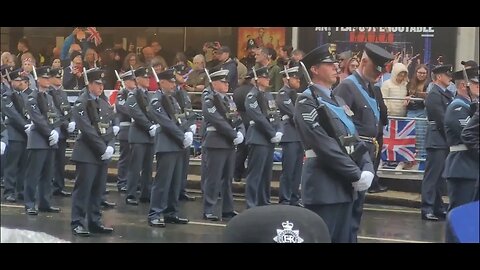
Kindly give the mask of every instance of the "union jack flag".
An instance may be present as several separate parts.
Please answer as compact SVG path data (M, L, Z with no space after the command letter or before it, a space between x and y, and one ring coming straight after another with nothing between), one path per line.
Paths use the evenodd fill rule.
M97 46L102 43L102 39L99 32L96 29L96 27L87 27L87 31L90 32L90 36L86 39L89 41L91 41L93 40L95 44L95 46Z
M416 149L415 147L416 141L415 120L401 120L389 119L389 125L384 128L383 143L382 151L381 156L382 160L395 161L415 161Z

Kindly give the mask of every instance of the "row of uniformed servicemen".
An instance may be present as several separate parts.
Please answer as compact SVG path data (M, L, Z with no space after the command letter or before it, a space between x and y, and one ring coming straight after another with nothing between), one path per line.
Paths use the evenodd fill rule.
M431 71L434 75L433 87L425 101L428 121L428 127L426 136L427 146L427 153L425 173L422 183L422 202L421 211L422 219L434 221L445 218L448 211L454 208L478 199L478 188L479 166L478 148L468 146L468 139L461 136L463 128L472 120L472 116L478 108L479 86L479 75L478 64L473 61L461 62L470 64L463 69L452 74L452 66L448 65L437 66ZM447 210L442 199L442 186L447 179L447 191L450 203ZM457 89L455 97L447 88L453 78Z
M336 78L334 45L328 44L312 51L305 60L308 71L312 76L312 85L297 101L297 105L294 109L291 90L280 91L277 99L282 115L283 125L276 111L276 104L270 93L263 92L269 84L267 69L252 70L249 76L255 80L256 87L251 88L245 99L245 119L250 119L245 141L249 146L249 165L247 171L247 207L270 204L270 183L274 144L282 141L284 129L292 134L283 140L282 145L289 154L284 156L284 166L288 168L287 162L300 165L285 171L282 178L290 181L281 198L282 202L294 204L299 202L298 190L299 170L303 152L293 127L297 126L302 144L306 148L307 162L302 174L302 188L304 201L307 207L322 216L329 227L333 241L355 241L362 209L363 200L358 200L358 206L352 211L352 206L358 192L361 199L373 179L373 169L368 154L364 153L354 161L346 150L358 145L358 140L350 140L352 145L332 144L340 137L351 137L357 134L355 126L364 126L365 141L371 144L370 154L374 153L374 143L378 122L378 106L372 99L373 93L366 93L364 75L374 79L379 66L390 60L390 54L374 45L368 46L362 68L351 78L352 84L347 84L345 95L352 108L359 111L354 114L342 100L338 102L330 94L331 80ZM175 87L174 71L170 70L158 74L160 90L150 100L146 91L150 69L140 68L132 73L138 88L128 93L125 104L120 93L117 105L128 105L129 116L134 119L132 126L138 127L139 131L135 138L143 136L144 140L138 143L150 143L151 138L156 138L155 151L157 158L157 172L152 190L149 223L154 226L165 226L165 222L185 223L189 220L177 217L178 188L181 180L181 154L192 142L191 126L181 124L189 122L178 118L180 112L176 99L172 97ZM77 140L72 158L80 166L77 179L98 179L74 186L73 206L72 217L72 228L75 234L88 235L87 225L82 218L75 219L74 212L78 212L78 218L88 216L89 226L103 232L113 231L99 223L99 213L96 199L90 203L89 212L82 208L86 204L76 203L76 191L88 190L95 186L91 197L98 198L106 177L106 162L113 152L112 140L101 139L111 130L109 125L104 126L95 118L88 123L90 101L94 99L101 104L107 104L105 100L96 98L101 95L102 81L93 79L103 73L99 72L90 75L88 89L76 102L73 116L83 123L79 128L81 134ZM223 167L210 165L217 159L218 145L207 138L228 134L227 147L230 151L220 154L227 161L234 144L242 143L242 126L234 123L231 102L227 97L221 105L218 100L222 95L222 71L212 72L213 90L205 90L203 106L206 121L202 157L204 202L204 219L218 220L213 211L220 185L224 204L222 215L228 217L236 214L231 205L231 193L228 189L231 177L232 160ZM326 134L327 128L320 122L316 107L306 101L312 101L311 95L320 98L312 99L325 105L338 135ZM214 119L215 113L223 112L231 117L223 117L232 128L225 134L220 134L222 129ZM286 81L288 88L294 88L299 69L291 71L291 76ZM129 187L130 178L138 178L140 169L127 171L134 176L127 177L127 190L136 189L136 182ZM127 202L136 203L135 195L129 191ZM147 181L141 181L145 185L141 190L146 200ZM124 73L124 81L134 80ZM145 152L147 147L138 146L138 150ZM351 120L350 116L357 116L357 123ZM148 172L149 162L142 162ZM350 220L353 216L356 220L351 227ZM152 155L143 154L137 156L147 158ZM81 147L79 142L88 143ZM286 77L290 72L284 72ZM102 114L99 108L97 114Z
M328 226L333 242L355 242L362 212L365 192L371 185L374 175L372 160L378 151L375 147L379 118L379 107L376 101L376 95L371 87L385 64L393 59L392 55L376 45L368 44L358 71L339 86L335 96L330 88L336 82L335 55L335 44L327 44L311 51L303 60L305 71L311 75L310 87L297 97L295 90L300 90L299 67L295 67L283 72L285 85L274 100L270 92L264 92L269 83L267 69L252 70L247 77L253 79L254 85L245 85L235 90L234 96L245 127L247 127L246 140L248 147L248 161L246 183L246 194L247 208L270 204L270 189L274 144L281 143L283 150L283 169L280 186L280 202L286 204L301 205L298 187L301 178L302 200L306 207L320 215ZM214 84L214 92L205 91L203 97L203 109L206 125L206 136L223 136L227 139L229 151L212 155L215 144L204 141L202 159L203 181L202 188L205 193L213 190L210 197L213 205L217 198L218 188L227 188L232 177L229 165L215 167L211 164L219 164L220 160L229 160L236 139L241 138L241 134L235 135L235 125L219 124L222 120L221 98L225 99L225 106L229 100ZM205 213L204 218L218 221L218 216L212 211ZM209 179L214 179L216 189L208 186ZM307 159L301 168L304 150ZM280 116L276 113L280 108Z
M69 132L73 132L76 124L70 120L70 105L61 85L62 70L45 67L36 68L37 82L37 90L32 91L29 87L28 74L21 69L13 70L9 67L2 65L2 116L4 116L8 137L8 147L6 153L4 173L5 183L4 197L7 202L14 202L18 199L24 201L27 214L36 215L39 211L56 212L60 209L50 206L51 187L53 178L54 195L70 196L64 189L64 175L66 140ZM37 189L38 184L38 203L36 202L35 193Z

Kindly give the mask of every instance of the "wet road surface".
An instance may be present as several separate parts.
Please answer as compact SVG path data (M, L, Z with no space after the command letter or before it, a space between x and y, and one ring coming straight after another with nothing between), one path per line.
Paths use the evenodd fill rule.
M190 218L190 223L186 225L167 224L165 228L154 228L147 225L148 204L141 203L137 206L125 205L125 194L120 194L111 186L111 191L107 196L108 200L117 203L116 208L103 211L103 220L106 226L114 226L115 232L110 235L104 235L94 234L89 237L81 237L73 236L70 228L71 198L53 197L52 205L61 207L61 213L41 213L37 216L29 216L25 214L24 207L21 203L12 204L2 201L1 208L1 225L10 228L24 229L43 232L68 241L81 243L100 242L113 243L132 242L149 243L153 242L166 243L202 243L221 242L223 232L226 222L210 222L202 219L202 203L200 194L190 193L197 197L196 201L180 202L180 211L179 216ZM363 217L358 239L360 243L411 243L444 242L445 221L431 222L421 220L419 209L374 205L365 205ZM236 210L241 211L245 209L245 201L239 197L235 199ZM276 197L271 200L275 202Z

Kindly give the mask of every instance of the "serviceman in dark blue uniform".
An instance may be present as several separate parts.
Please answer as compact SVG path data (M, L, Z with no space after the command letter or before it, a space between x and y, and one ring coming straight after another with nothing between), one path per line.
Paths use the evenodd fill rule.
M2 159L5 153L8 143L8 131L4 123L3 118L0 117L1 118L0 121L1 121L0 125L0 129L1 153Z
M280 178L279 195L279 204L288 204L298 206L303 206L300 199L300 193L299 189L301 180L301 176L304 156L304 152L299 135L294 123L294 106L300 86L300 74L297 66L279 72L283 75L284 86L280 89L276 98L276 103L280 111L284 133L280 144L282 147L282 173Z
M234 90L233 95L233 99L236 105L238 111L244 124L247 133L248 130L250 119L246 113L245 102L247 95L254 86L252 82L253 76L252 78L248 73L245 77L245 81L238 88ZM245 175L246 168L245 167L245 162L248 156L248 147L244 139L244 141L241 144L237 145L235 159L234 182L240 182Z
M453 74L453 78L456 84L457 94L453 101L448 105L445 115L445 131L447 144L449 145L450 151L445 162L445 168L443 176L447 179L447 187L449 199L450 200L448 212L454 208L473 201L475 193L475 185L479 175L479 159L478 152L473 149L469 149L464 143L461 137L461 132L473 115L472 108L476 108L475 103L478 103L479 90L478 69L471 68L466 70L467 78L464 78L464 70L458 71ZM469 89L467 89L467 83L469 83Z
M39 211L44 212L59 212L61 208L53 207L50 202L52 193L52 186L54 159L55 152L58 147L57 144L59 140L60 126L62 124L60 111L56 108L52 98L47 92L50 86L50 67L45 67L36 68L37 82L37 90L34 90L28 97L28 101L27 108L33 125L28 135L27 148L30 151L28 156L25 177L24 200L25 208L27 215L37 215ZM38 187L38 197L35 195ZM38 198L38 210L36 208Z
M380 113L380 109L375 97L373 86L385 65L393 59L393 55L375 44L367 43L358 68L349 76L340 83L334 90L334 94L342 98L351 111L351 116L359 136L366 144L369 150L370 157L373 162L376 158L377 154L380 150L376 139L379 129ZM357 233L360 225L365 197L365 192L363 191L358 193L358 198L354 201L352 215L353 215L352 224L352 241L356 242Z
M72 195L72 215L71 227L74 235L83 236L89 236L90 232L97 233L109 233L113 232L113 228L104 226L101 220L101 215L100 207L102 199L102 195L106 187L108 165L114 152L114 147L115 139L113 131L112 122L114 115L113 109L108 102L101 98L99 98L103 90L105 71L100 69L89 70L86 75L88 80L88 93L82 93L76 101L72 113L73 118L80 133L76 140L72 154L72 159L76 164L77 179L75 183Z
M5 115L6 119L5 123L7 127L9 140L9 145L5 166L4 177L5 187L3 196L7 202L16 202L17 199L24 200L24 185L26 168L28 152L26 148L27 144L27 134L30 132L32 123L31 122L27 107L27 97L32 92L28 85L28 76L22 69L18 69L9 73L11 88L3 93L2 98L2 111Z
M151 200L148 218L148 222L150 226L159 227L165 227L165 223L183 224L187 224L190 220L178 216L178 205L182 176L182 172L184 153L184 149L190 147L193 141L193 135L187 122L183 122L177 118L181 113L179 104L174 97L175 87L175 73L174 69L170 69L157 74L159 81L160 90L156 91L151 101L152 111L155 122L159 124L156 130L155 141L155 149L157 169L152 188Z
M125 88L120 89L117 95L115 106L117 112L117 116L119 120L119 125L120 129L117 138L119 140L120 148L119 159L117 165L117 187L119 192L127 192L127 177L130 166L131 158L131 152L130 145L128 141L129 132L132 118L130 116L129 110L126 101L129 93L136 89L135 75L133 70L130 70L119 76L124 81Z
M10 86L9 81L7 78L7 73L13 71L13 67L10 66L5 64L0 67L1 71L1 76L0 93L3 97L3 95L6 91L10 89ZM0 166L0 187L4 189L4 166ZM1 113L1 120L5 128L4 134L6 136L1 138L5 138L6 142L8 142L8 130L6 129L5 122L5 115ZM1 159L1 164L6 164L6 155L2 155L0 159Z
M370 186L374 176L373 163L364 142L359 139L356 127L351 117L353 114L349 107L342 98L332 94L331 86L336 82L337 73L335 66L336 59L335 50L335 45L327 43L313 50L304 57L302 61L311 76L311 81L308 88L298 96L295 108L294 118L296 126L305 149L306 160L302 171L302 199L306 207L322 217L330 231L332 242L356 242L356 234L353 239L351 233L352 211L352 205L359 193L367 190Z
M461 134L462 140L469 150L470 149L477 152L477 157L480 153L479 140L479 108L477 105L477 110L468 122L466 126L463 130ZM475 192L474 196L473 201L478 201L480 192L479 182L479 178L477 177L475 188Z
M427 154L425 171L422 183L422 188L421 217L425 220L435 221L446 217L446 212L441 194L442 186L446 181L442 176L445 166L445 161L449 152L449 147L447 143L444 127L445 111L453 99L452 93L446 89L452 78L452 67L449 65L441 65L433 68L432 73L434 74L433 81L434 85L425 100L426 112L427 112L428 124L426 136L426 148Z
M182 121L186 121L190 118L195 118L193 111L191 100L188 94L179 84L184 83L184 80L182 76L185 69L185 65L180 64L172 67L175 69L175 76L177 83L174 95L175 99L177 100L181 110L181 115ZM193 196L188 194L186 190L189 165L190 157L190 147L185 149L182 172L182 182L180 191L179 200L188 201L194 201L196 198ZM190 130L195 136L197 127L194 121L190 127Z
M270 185L272 174L274 146L281 141L283 134L283 128L280 123L280 119L274 98L270 92L266 92L269 86L268 68L264 67L256 70L254 67L250 72L256 83L256 87L252 88L246 98L245 102L246 114L252 119L246 137L246 142L249 147L246 187L246 198L247 208L270 204Z
M140 178L140 202L146 203L150 201L150 190L152 179L152 173L155 130L157 127L151 117L149 112L151 109L149 104L150 100L148 91L149 79L152 73L152 69L142 67L135 70L135 77L137 85L137 89L130 91L125 104L128 106L130 116L133 120L129 132L129 140L131 151L130 167L127 176L127 192L126 203L132 205L138 205L137 194L136 196L138 182Z
M235 154L234 147L244 141L245 129L236 109L236 106L232 98L227 95L229 89L227 78L229 70L219 69L221 70L213 71L210 75L213 91L203 96L202 106L202 110L206 125L206 132L205 139L202 144L206 158L202 161L205 163L202 167L205 180L203 190L203 218L207 220L218 221L220 218L215 214L219 191L223 201L222 212L222 218L231 218L237 214L234 210L232 190L231 187L235 162Z
M50 69L50 81L51 85L48 93L51 95L56 108L60 113L60 117L62 121L62 125L60 127L59 141L57 142L58 147L55 151L54 158L55 162L54 169L53 188L54 186L53 195L67 197L71 196L71 193L64 190L65 186L65 153L67 145L67 139L70 133L72 133L75 129L75 122L71 118L71 106L67 98L67 94L64 90L62 85L63 69Z

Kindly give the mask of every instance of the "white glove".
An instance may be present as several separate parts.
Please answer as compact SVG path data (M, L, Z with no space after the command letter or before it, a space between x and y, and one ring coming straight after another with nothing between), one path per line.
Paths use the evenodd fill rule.
M59 135L57 131L56 130L52 130L49 137L49 144L50 146L54 145L58 143Z
M197 126L194 124L189 127L189 128L193 134L194 136L196 133Z
M117 135L120 129L118 126L113 126L113 130L114 136L118 136Z
M114 150L113 147L109 146L108 146L105 151L105 152L101 157L102 160L107 160L111 158L113 154Z
M271 143L278 143L280 142L282 137L283 137L283 133L281 132L276 132L276 134L272 139L271 137L271 141L270 139Z
M371 185L373 178L374 178L374 174L368 171L362 171L359 181L351 183L355 191L363 191L368 189Z
M27 135L29 135L31 130L31 128L33 124L28 124L24 126L24 130Z
M6 144L3 142L1 142L1 154L2 156L5 152Z
M76 123L72 121L72 123L71 121L68 125L67 131L70 133L71 133L75 130L76 124Z
M149 134L151 137L155 137L157 126L158 125L152 125L149 130Z
M243 134L239 131L237 132L237 136L233 141L234 145L237 145L242 143L244 139L244 138Z
M184 140L183 142L184 148L186 148L190 146L193 142L193 133L191 132L186 132L184 136Z

